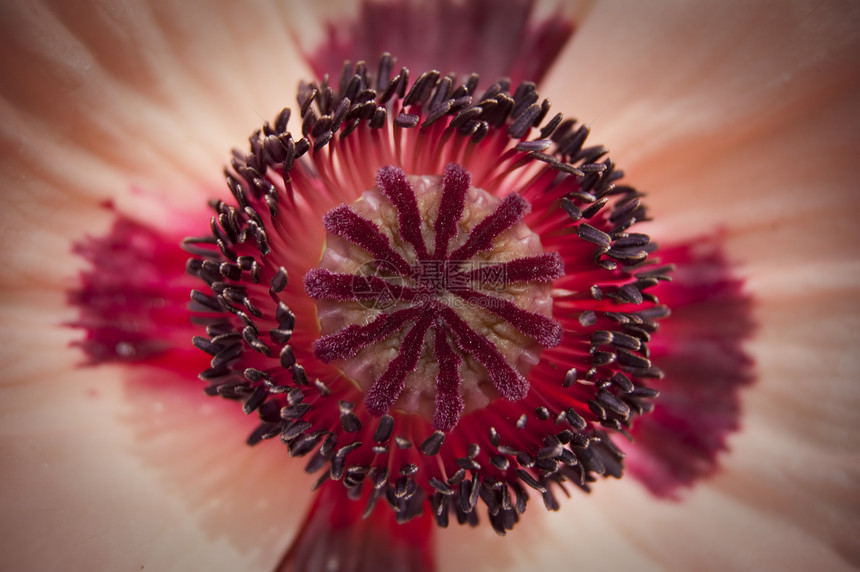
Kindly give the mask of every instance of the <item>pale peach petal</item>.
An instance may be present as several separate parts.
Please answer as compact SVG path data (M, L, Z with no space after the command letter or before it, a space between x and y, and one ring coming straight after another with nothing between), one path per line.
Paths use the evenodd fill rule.
M2 374L2 549L4 565L18 569L191 569L206 561L224 569L267 568L280 557L304 511L307 495L290 495L292 486L307 492L310 480L289 481L302 470L293 463L284 471L285 450L262 455L242 443L252 420L238 416L230 405L172 391L162 371L140 372L145 379L125 382L120 368L79 369L83 356L69 345L81 334L61 325L77 318L65 298L84 262L72 253L72 243L87 234L100 235L109 230L113 216L98 205L108 198L133 216L164 228L183 227L182 211L198 209L223 187L221 167L229 158L229 144L240 143L252 129L291 101L302 67L292 53L284 23L271 4L246 5L202 3L104 4L75 7L63 2L12 2L2 5L0 69L7 79L0 93L3 207L0 217L0 236L10 248L3 248ZM273 69L263 50L280 55L281 68ZM156 379L164 386L138 390Z
M797 571L816 569L844 571L857 569L833 548L832 541L811 537L798 520L779 518L746 499L738 500L712 487L699 487L683 504L661 503L649 498L644 499L628 489L616 491L617 497L608 511L617 527L616 531L629 543L639 548L661 569L694 567L703 570L751 570L774 569ZM625 500L636 506L643 516L639 521L629 518L629 504L625 506ZM696 522L691 524L691 515L697 515Z
M626 569L647 572L663 570L644 548L631 543L619 530L616 516L605 511L605 503L622 506L616 491L621 482L601 482L591 495L585 496L572 490L573 499L562 500L563 506L559 512L545 512L538 506L526 511L520 524L504 537L497 536L489 527L472 528L456 526L439 531L437 543L440 570L501 570L512 571L539 570L605 570ZM634 499L634 507L642 499ZM640 494L641 489L635 489L634 494Z
M592 136L608 145L617 161L641 190L651 191L649 202L666 234L691 236L706 226L720 225L738 232L729 239L731 248L746 259L764 263L763 253L784 262L840 251L843 260L853 254L846 246L856 242L858 230L842 218L852 212L851 175L850 154L860 140L856 104L860 81L855 62L860 40L853 31L860 20L860 9L851 2L761 3L754 9L742 3L687 5L669 2L654 7L623 1L598 5L557 67L566 71L552 75L544 90L565 96L565 106L592 127ZM846 248L825 248L824 241L839 236ZM753 233L777 233L770 242ZM801 223L809 226L809 232L791 232Z
M618 13L599 7L589 21L605 33L611 46L626 38L622 48L604 53L605 71L625 80L601 99L568 86L571 101L594 116L593 131L617 139L615 157L648 196L657 220L651 226L656 238L673 242L709 227L722 228L729 254L757 302L758 321L763 329L752 346L759 359L760 391L781 390L796 397L790 404L816 416L851 409L860 397L852 376L858 372L857 360L847 348L857 339L856 319L860 305L852 294L860 285L857 245L860 241L860 227L854 222L860 201L852 186L858 170L852 156L860 143L860 116L856 103L860 94L860 74L852 63L860 44L860 36L844 32L860 20L860 11L852 4L826 3L807 8L796 2L781 10L743 11L743 19L721 4L722 19L695 10L672 10L638 13L631 4L622 11L639 25L620 29ZM845 395L843 400L816 401L814 391ZM573 59L588 47L584 41L567 54ZM586 24L580 34L588 38L593 29ZM844 415L832 425L853 421ZM639 49L641 57L624 59ZM704 26L711 19L721 25ZM703 12L716 8L702 5ZM674 45L675 56L666 52Z
M0 69L6 78L0 99L2 165L0 179L6 200L0 233L17 243L44 244L47 252L63 257L62 238L103 229L107 218L79 210L108 199L161 227L174 227L182 211L198 211L205 200L223 189L221 168L229 158L229 144L240 144L263 118L274 116L283 106L292 104L298 78L307 74L289 42L283 14L267 1L239 7L234 3L106 3L75 7L65 2L19 2L4 3L0 17ZM40 280L33 256L21 250L2 254L27 272L26 278ZM69 278L70 267L64 266L53 272ZM171 209L160 207L166 199Z
M856 249L860 236L855 220L860 204L853 190L860 133L860 79L855 62L860 40L854 31L860 19L856 4L838 3L794 3L758 7L698 4L694 9L668 5L656 9L631 3L598 6L567 55L573 75L554 75L546 89L567 90L569 101L639 187L647 192L657 220L651 224L652 236L667 242L694 236L707 228L722 228L727 251L754 298L758 331L749 349L757 360L758 383L746 393L742 429L730 442L732 452L724 458L724 472L709 485L695 490L681 505L654 505L642 498L642 523L655 518L664 525L623 524L625 535L643 546L658 546L664 566L681 559L722 568L768 567L846 569L860 562L855 540L858 528L856 484L860 467L857 411L860 395L856 381L860 365L852 348L858 343L860 268ZM601 62L589 72L618 80L605 88L589 88L580 62ZM706 552L715 543L731 548L724 553ZM670 522L684 518L684 526L672 528ZM673 541L672 531L684 533L683 540Z
M241 438L255 426L254 420L236 415L234 404L201 398L198 390L157 370L138 370L136 379L123 383L120 368L82 369L74 367L82 358L69 344L76 333L56 323L70 312L54 293L18 294L2 307L1 323L28 325L3 330L1 345L20 351L6 351L0 417L0 449L3 460L3 517L0 527L4 565L14 569L41 570L189 569L208 561L223 570L267 568L279 558L306 509L312 478L301 474L279 445L271 442L267 453L247 447Z

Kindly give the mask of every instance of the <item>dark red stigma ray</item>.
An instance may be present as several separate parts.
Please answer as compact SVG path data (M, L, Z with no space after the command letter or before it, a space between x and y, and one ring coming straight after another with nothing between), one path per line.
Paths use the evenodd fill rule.
M318 340L314 345L314 352L318 358L327 363L335 360L351 358L360 350L387 337L421 314L422 308L411 307L388 314L383 314L366 326L351 325L341 331Z
M504 275L510 281L522 281L529 280L536 281L553 280L564 276L564 263L557 251L538 256L521 258L496 265L479 267L470 271L468 275L472 280L485 283L492 280L494 276Z
M309 271L305 277L305 289L310 297L316 299L326 299L342 301L355 300L371 300L378 297L380 292L387 289L396 300L410 301L421 294L418 290L385 280L377 276L369 276L339 273L332 272L326 269L319 268Z
M407 274L411 271L409 265L402 256L392 249L388 238L384 236L373 222L363 218L356 214L346 205L341 205L328 213L324 219L324 226L328 231L341 236L367 250L375 259L387 262L402 274Z
M441 308L441 315L445 323L451 330L461 351L471 355L487 370L495 387L504 398L510 401L518 401L524 398L528 392L529 384L527 380L513 368L495 346L484 337L475 332L471 327L450 308Z
M442 194L438 215L434 223L435 239L434 252L433 256L437 259L441 259L446 255L449 241L457 234L456 223L461 219L465 203L465 197L471 183L471 174L464 169L453 169L447 169L443 175Z
M380 168L377 175L377 185L385 195L395 206L399 214L399 225L403 238L415 248L418 260L425 260L430 258L429 254L420 231L421 225L421 219L414 191L406 179L406 175L402 170L392 166ZM442 191L446 194L450 192L451 183L447 179ZM446 185L450 190L445 190Z
M492 242L497 236L517 223L529 212L531 207L527 201L517 194L510 194L504 198L502 202L493 214L482 221L470 234L465 244L451 253L449 258L453 260L467 260L479 252L492 248Z
M425 335L433 322L433 307L424 307L420 317L414 324L404 338L397 357L391 362L385 372L372 385L365 398L366 407L371 414L379 416L389 411L396 402L404 388L404 381L406 376L415 369L422 349Z
M445 431L452 429L457 423L465 408L465 404L459 390L461 382L459 371L462 360L452 349L446 335L444 327L436 326L434 330L434 351L439 364L439 373L436 380L436 398L433 422L433 427Z
M425 335L432 325L437 332L448 328L455 334L460 350L475 357L486 369L500 394L510 400L522 399L528 391L528 382L509 364L494 345L476 332L453 312L442 307L436 296L441 284L422 298L416 288L404 288L399 283L386 284L379 278L338 274L317 268L306 275L305 288L311 298L359 301L365 298L364 292L378 292L389 285L399 301L411 303L415 311L401 309L389 314L383 314L365 326L353 325L319 339L315 344L315 355L326 362L350 357L371 344L380 342L409 323L413 324L403 341L399 354L370 389L366 398L368 412L381 416L392 408L404 389L404 378L416 368ZM466 262L477 253L491 248L494 238L521 220L530 209L528 202L515 194L508 195L489 216L475 226L463 245L449 254L446 248L463 213L464 198L471 180L469 173L459 165L451 163L444 170L439 212L433 226L439 231L435 241L433 261L454 267ZM327 213L324 219L326 229L347 239L366 250L373 257L392 266L398 271L400 279L410 280L417 271L392 249L389 241L372 222L355 214L344 204ZM562 328L556 320L522 309L500 297L487 295L469 287L456 287L448 291L499 316L546 348L555 347L561 342ZM380 169L376 177L377 185L398 211L399 227L405 241L414 247L418 261L431 259L420 231L421 225L415 192L402 169L387 166ZM562 275L558 264L546 264L545 259L559 260L551 255L541 257L520 258L504 264L521 270L512 277L525 281L547 282ZM443 383L445 395L457 395L454 406L444 405L434 417L434 430L450 431L459 419L454 413L459 407L459 376L447 371L440 373L437 383ZM441 348L444 356L452 353L444 339L437 336L434 348ZM348 291L364 279L372 290ZM525 268L532 270L528 275L521 271ZM437 354L437 361L441 363L443 357ZM534 262L540 258L544 264Z

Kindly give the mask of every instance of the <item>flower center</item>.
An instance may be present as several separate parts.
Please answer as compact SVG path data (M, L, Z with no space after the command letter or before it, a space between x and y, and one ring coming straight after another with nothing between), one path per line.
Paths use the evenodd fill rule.
M657 392L648 384L663 373L652 363L648 343L668 310L651 291L672 269L648 259L656 247L646 235L629 231L637 221L648 220L641 193L627 185L602 146L582 147L589 130L557 114L545 122L550 106L528 82L514 89L503 79L479 95L477 75L462 84L431 69L410 83L407 69L391 78L391 56L382 56L376 78L364 63L346 66L338 89L327 81L301 85L298 99L304 136L296 141L287 129L289 109L251 135L249 153L235 152L226 178L232 199L214 201L209 236L188 238L184 245L193 255L186 268L206 284L192 293L193 318L207 330L192 341L213 358L201 377L209 382L208 393L242 401L243 412L261 417L248 443L279 437L294 457L308 456L307 472L326 469L317 482L342 481L349 498L365 502L364 516L383 500L403 523L431 510L439 526L447 526L450 512L461 523L477 524L476 503L485 502L492 527L502 535L515 525L526 506L527 488L538 492L549 510L559 508L552 488L567 480L587 490L598 476L621 476L624 456L605 430L627 434L634 419L649 410Z
M384 167L377 173L377 187L365 192L357 202L332 209L323 219L327 232L326 247L318 268L308 273L305 283L308 294L315 299L323 337L314 345L317 358L334 363L365 392L368 411L379 416L394 408L432 418L434 429L450 431L463 413L482 408L500 396L516 402L527 394L529 385L525 378L543 349L560 344L562 327L552 317L551 280L563 275L563 263L557 253L545 253L539 238L520 220L531 208L527 201L515 193L500 199L471 185L471 175L459 165L449 164L443 176L407 176L400 168Z

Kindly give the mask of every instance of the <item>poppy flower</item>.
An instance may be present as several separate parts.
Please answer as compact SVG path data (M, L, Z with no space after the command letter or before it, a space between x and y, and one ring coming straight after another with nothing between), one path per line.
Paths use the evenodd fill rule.
M513 1L504 12L479 3L367 3L347 11L279 5L70 5L46 2L3 6L4 132L4 294L4 558L16 568L174 568L259 569L335 560L346 569L377 564L512 570L569 566L849 568L856 563L855 361L851 356L856 265L850 154L857 142L856 9L844 3L753 8L598 5L587 11ZM516 279L511 290L439 288L432 270L484 287L500 267ZM578 134L584 124L610 148L583 147ZM496 305L454 313L439 300ZM371 331L379 316L396 316L386 336ZM301 84L291 118L280 112ZM346 81L335 86L343 59L351 60ZM556 111L581 120L551 124ZM418 367L436 384L409 378ZM383 474L378 458L389 460L395 474ZM250 135L241 154L224 153ZM372 258L371 274L354 270Z

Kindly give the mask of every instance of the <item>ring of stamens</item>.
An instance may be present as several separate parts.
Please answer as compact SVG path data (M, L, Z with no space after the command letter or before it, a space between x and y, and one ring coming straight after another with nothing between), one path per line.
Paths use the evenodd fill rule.
M343 482L350 498L364 501L367 516L383 498L403 523L430 509L439 526L448 526L449 514L460 523L478 524L477 502L484 502L491 527L502 535L517 523L533 490L549 510L558 510L557 487L566 482L587 491L597 477L621 477L624 455L604 429L626 435L636 417L650 411L656 392L649 384L663 375L648 351L651 337L669 311L650 290L670 277L671 268L651 256L657 248L647 235L631 230L648 216L640 191L622 182L623 175L601 146L584 147L589 129L558 114L548 119L549 100L541 100L533 84L511 85L503 79L479 94L477 75L461 83L432 69L411 81L407 68L392 77L393 58L384 54L375 76L364 62L345 65L339 89L327 79L298 88L302 138L288 131L289 108L251 135L248 153L236 151L225 178L232 198L212 202L211 234L186 239L182 245L193 255L186 268L204 284L192 293L192 311L206 332L192 341L213 358L200 377L208 382L207 393L241 401L244 414L258 413L261 422L248 438L249 445L279 437L293 457L308 457L307 472L322 472L316 485L332 480ZM398 165L410 173L439 174L449 162L468 166L477 187L501 198L515 191L534 207L524 220L549 252L558 252L564 263L565 276L552 281L553 315L564 327L564 343L545 351L529 373L530 391L517 403L501 398L468 414L451 431L433 430L429 415L404 413L397 402L389 413L371 419L365 392L337 369L312 354L312 344L319 338L318 305L296 278L315 271L327 232L320 222L334 204L358 208L360 190L372 188L379 165ZM439 343L429 326L423 350L436 352L446 380L468 359L448 333L448 344ZM357 291L376 286L360 273ZM509 261L508 273L534 271ZM451 392L450 384L441 384L437 393ZM390 282L397 272L377 275ZM436 213L421 217L435 222ZM425 244L429 254L436 239Z
M320 266L306 275L306 290L317 302L323 336L315 345L316 356L327 363L334 362L366 392L368 411L380 416L394 407L432 417L434 429L450 431L463 413L483 406L499 396L512 401L524 398L529 387L525 377L539 358L540 350L560 344L562 328L551 316L550 281L563 275L563 263L557 253L545 253L538 238L521 220L531 205L516 193L500 199L470 185L472 176L459 165L449 164L442 177L409 177L398 167L384 167L378 171L377 186L352 205L335 207L323 219L328 235Z

